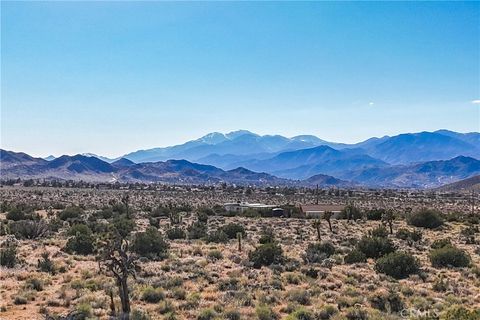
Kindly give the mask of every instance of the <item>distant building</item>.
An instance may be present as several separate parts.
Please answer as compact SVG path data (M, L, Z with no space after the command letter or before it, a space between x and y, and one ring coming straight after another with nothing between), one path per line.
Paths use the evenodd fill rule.
M332 212L335 216L333 217L338 216L345 207L344 205L340 205L314 204L309 204L305 205L301 205L301 209L303 214L308 218L322 218L325 212L328 211Z
M278 207L275 205L269 205L257 203L237 202L235 203L226 203L225 202L224 207L227 212L242 212L248 209L274 209Z

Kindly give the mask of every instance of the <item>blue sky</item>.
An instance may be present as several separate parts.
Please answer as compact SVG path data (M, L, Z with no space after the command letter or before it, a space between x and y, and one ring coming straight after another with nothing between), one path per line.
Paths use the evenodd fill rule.
M214 131L226 132L244 128L262 134L314 134L327 141L356 142L370 137L444 128L463 132L480 130L480 96L480 3L416 2L345 3L341 2L235 2L177 3L153 2L1 2L1 148L42 156L90 152L110 156L118 156L133 150L177 144Z

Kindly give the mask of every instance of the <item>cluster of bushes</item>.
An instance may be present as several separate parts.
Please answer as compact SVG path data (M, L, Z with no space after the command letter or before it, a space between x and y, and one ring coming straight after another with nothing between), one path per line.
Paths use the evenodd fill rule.
M155 228L149 227L143 232L136 233L132 243L132 250L139 255L150 259L157 260L162 259L166 257L169 246L167 242L164 239L161 233Z
M68 231L68 236L70 236L67 242L65 247L65 251L69 253L74 253L82 255L87 255L93 253L95 248L95 238L91 229L87 225L83 224L74 224Z
M318 243L310 243L307 248L304 257L303 257L306 263L319 263L328 258L335 253L335 249L334 245L330 242L322 242Z
M418 260L408 253L399 251L390 253L380 258L376 262L375 267L378 272L386 274L394 278L399 279L406 278L411 274L415 274L419 272L420 266Z
M249 253L249 259L252 264L254 268L259 268L263 266L268 266L274 264L282 264L285 260L281 246L276 242L275 237L271 231L271 229L263 230L260 240L260 245L253 251Z
M465 267L469 266L471 261L470 257L467 252L458 248L454 247L447 239L442 241L438 241L431 245L435 248L430 252L430 257L429 257L433 267Z
M443 220L441 216L440 212L432 209L421 209L421 210L407 215L407 223L413 226L426 228L430 229L434 229L439 227L443 225Z

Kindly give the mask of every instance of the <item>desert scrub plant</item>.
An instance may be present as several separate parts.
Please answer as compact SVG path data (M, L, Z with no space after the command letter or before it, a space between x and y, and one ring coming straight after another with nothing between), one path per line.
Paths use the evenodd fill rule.
M314 320L315 318L314 314L309 310L308 310L303 307L299 307L289 315L286 318L286 320Z
M369 235L373 237L380 237L384 238L388 237L388 232L386 228L382 225L380 225L375 228L369 231Z
M311 298L310 294L307 290L301 289L295 289L288 292L288 300L292 302L297 303L301 305L309 305L311 300Z
M202 222L196 221L189 226L187 230L188 232L188 238L191 239L199 239L203 238L207 236L207 224Z
M367 259L364 253L357 249L354 249L347 253L347 254L344 258L344 263L346 264L363 263L367 261Z
M46 251L41 254L41 259L38 259L37 262L37 266L40 271L49 273L53 275L56 274L56 269L54 264L50 257L49 253Z
M18 263L17 252L18 242L14 236L10 235L1 243L0 248L0 265L4 267L11 268L16 267L14 266Z
M373 258L375 259L395 251L395 247L393 243L390 239L386 238L376 237L370 237L366 236L361 239L357 244L357 249L363 253L367 258Z
M316 315L319 320L328 320L330 319L340 311L333 305L326 305L319 311L318 311Z
M168 229L166 232L168 239L173 240L180 239L184 239L186 238L186 234L184 230L179 227L175 227Z
M65 251L69 253L75 253L79 254L84 255L92 254L94 251L94 247L95 239L90 228L83 224L76 224L69 229L68 234L70 237L67 242L65 246Z
M431 245L431 248L434 249L438 249L442 248L446 246L451 246L452 244L450 239L446 238L444 239L438 239L434 241Z
M330 242L321 242L319 243L310 243L307 248L303 257L304 261L307 263L319 263L323 261L324 259L328 258L333 254L335 253L335 249L334 245Z
M443 312L441 316L441 320L476 320L480 319L480 309L472 310L460 305L454 305Z
M221 229L227 236L230 239L236 239L238 233L242 234L242 236L245 236L245 230L243 226L239 224L235 223L231 223L224 225Z
M426 228L430 229L434 229L439 227L443 225L443 220L440 213L438 211L430 209L422 209L418 211L411 213L407 215L407 223L413 226Z
M396 279L402 279L407 277L412 274L415 274L419 272L419 263L417 259L410 254L405 252L392 252L378 259L376 262L375 268L378 272L386 274Z
M469 267L471 259L467 252L465 251L450 245L445 246L437 249L433 249L430 253L430 260L433 267L441 268L444 267Z
M393 313L397 313L404 309L405 305L401 298L399 294L393 290L389 290L385 292L382 291L372 294L368 299L372 307L381 311L386 312Z
M214 320L217 316L217 312L214 310L210 308L205 309L201 310L197 317L197 320Z
M154 288L151 286L146 286L141 292L140 299L148 303L158 303L159 301L163 301L165 298L165 294L162 288Z
M275 320L279 319L279 315L276 313L269 307L265 305L260 305L256 307L255 311L256 317L257 315L258 320Z
M254 268L259 268L263 266L268 266L272 264L282 264L284 261L283 251L280 245L276 243L266 243L260 245L253 251L249 253L249 259L252 264Z
M49 227L48 223L43 220L22 220L18 221L14 221L9 224L10 233L15 235L17 238L28 239L37 239L42 238L47 236L49 231Z
M160 260L166 257L168 251L169 245L164 239L160 232L156 229L152 227L148 227L145 232L136 233L132 245L132 250L140 256L148 258L154 260Z
M151 318L145 311L137 309L133 309L130 315L130 320L150 320Z
M422 237L422 233L418 230L411 231L405 228L399 228L396 234L396 238L407 241L408 244L411 245L415 242L421 241Z
M223 319L228 320L239 320L241 319L241 315L239 311L231 309L232 310L226 310L223 314Z
M58 214L59 219L63 220L64 221L78 220L79 219L83 216L84 212L85 211L81 208L76 206L71 206L66 208Z
M224 243L228 242L229 239L227 235L220 229L219 229L209 233L205 239L205 240L208 244L210 242L217 243Z
M32 278L27 279L25 284L25 288L27 289L31 289L37 291L43 291L44 289L44 281L40 279L34 277L30 277Z

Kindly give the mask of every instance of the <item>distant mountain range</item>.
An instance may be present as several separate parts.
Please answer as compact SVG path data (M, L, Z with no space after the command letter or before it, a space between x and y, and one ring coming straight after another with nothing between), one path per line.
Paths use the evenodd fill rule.
M260 135L243 130L223 134L215 132L183 144L169 147L135 151L115 160L92 154L87 154L45 159L34 158L26 154L3 151L1 161L1 177L34 177L89 180L94 181L128 181L186 183L214 183L220 181L241 184L292 184L334 186L353 186L419 188L436 187L480 174L480 133L461 133L445 130L430 132L408 133L390 137L373 138L354 144L329 142L311 135L302 135L289 138L278 135Z
M465 179L439 187L438 190L445 191L480 191L480 175L477 175L472 177Z

